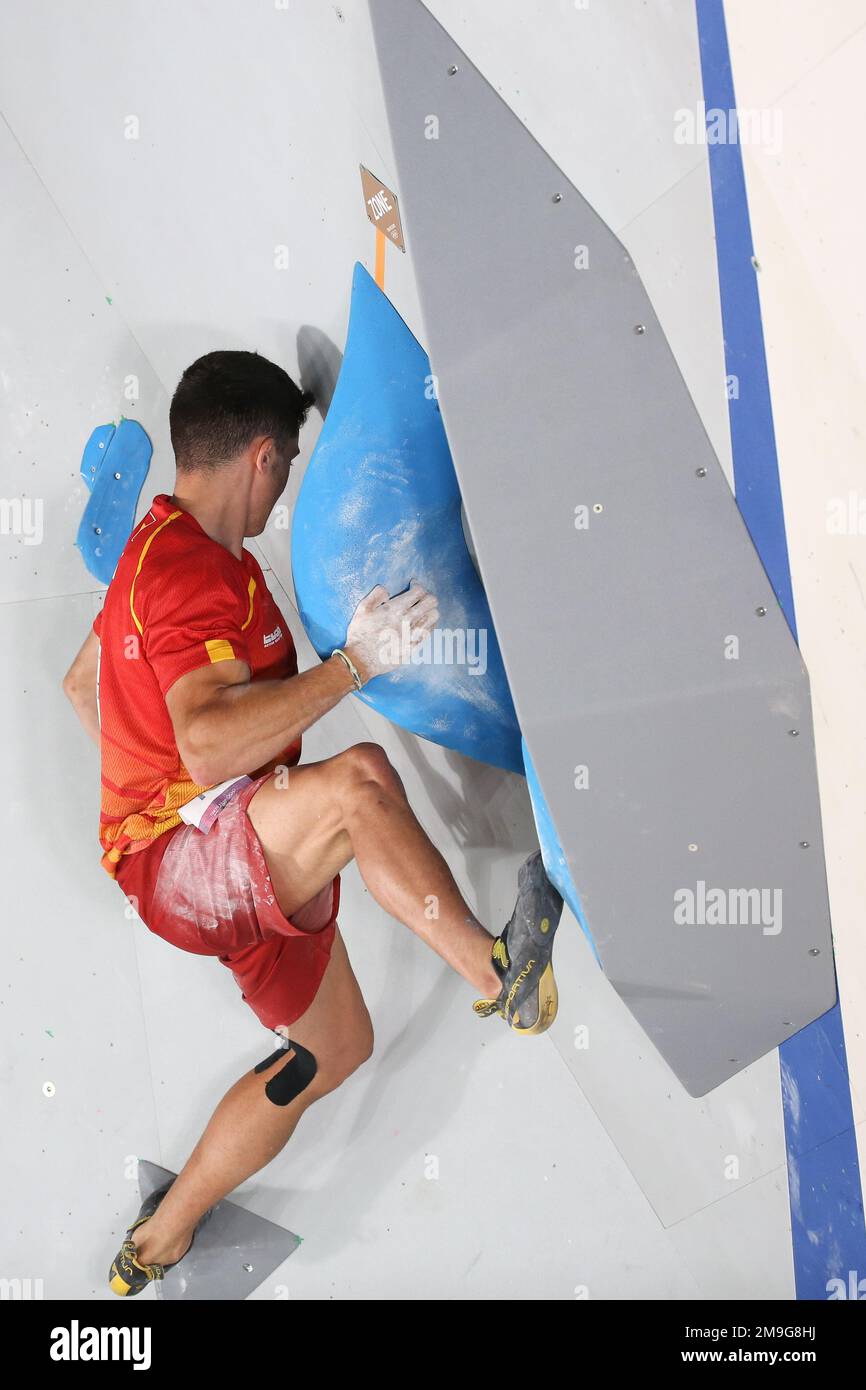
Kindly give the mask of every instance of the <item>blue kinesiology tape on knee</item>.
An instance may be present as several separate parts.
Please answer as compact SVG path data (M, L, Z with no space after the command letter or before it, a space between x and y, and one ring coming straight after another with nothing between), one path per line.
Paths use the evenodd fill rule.
M290 1050L294 1053L279 1072L269 1079L265 1086L265 1093L268 1099L276 1105L283 1106L289 1104L310 1084L317 1072L317 1063L313 1054L298 1043L289 1042L286 1048L280 1048L254 1068L257 1074L269 1069L284 1055Z

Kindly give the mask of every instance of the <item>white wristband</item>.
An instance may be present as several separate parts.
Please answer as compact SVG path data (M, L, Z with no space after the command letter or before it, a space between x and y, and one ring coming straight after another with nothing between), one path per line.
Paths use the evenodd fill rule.
M336 655L341 658L349 670L356 688L359 691L362 687L363 683L355 665L348 656L342 649L338 648L331 653L331 656Z

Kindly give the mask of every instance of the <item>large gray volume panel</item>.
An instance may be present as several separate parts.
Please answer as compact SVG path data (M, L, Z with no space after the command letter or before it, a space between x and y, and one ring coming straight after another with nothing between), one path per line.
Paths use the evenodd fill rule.
M835 987L808 683L805 667L641 281L625 249L433 17L418 0L369 0L396 162L396 178L441 408L520 723L606 975L691 1095L702 1095L833 1006Z

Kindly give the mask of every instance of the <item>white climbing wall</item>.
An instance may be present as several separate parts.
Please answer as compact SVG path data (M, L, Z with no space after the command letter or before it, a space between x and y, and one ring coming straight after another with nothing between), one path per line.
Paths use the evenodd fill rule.
M72 545L86 494L77 467L90 429L123 413L141 420L156 448L144 498L172 487L167 401L183 367L214 347L256 348L321 390L339 369L353 261L374 267L374 232L363 211L359 163L390 183L395 175L364 0L241 6L238 0L178 5L168 0L10 0L0 30L0 167L4 191L0 263L0 497L41 501L41 535L0 534L1 720L7 732L1 842L0 1101L10 1134L0 1172L18 1217L0 1236L0 1276L43 1278L46 1297L109 1297L104 1278L121 1230L137 1208L134 1155L178 1168L225 1088L271 1049L225 970L152 939L98 866L96 758L59 688L101 597ZM561 1011L551 1036L523 1041L472 1016L470 990L371 900L354 870L345 874L341 927L378 1031L374 1060L307 1115L284 1155L240 1190L237 1200L305 1237L278 1277L294 1298L568 1298L789 1297L793 1290L778 1060L769 1056L700 1102L685 1096L598 971L574 922L566 921L556 944ZM866 886L852 865L864 818L862 716L864 538L827 535L825 498L858 488L854 449L862 430L863 293L856 245L839 229L841 192L855 160L852 72L862 63L864 3L836 0L831 17L808 0L728 0L736 82L752 103L781 101L795 142L780 155L747 160L803 651L812 676L837 951L857 1121L864 1123L866 962L856 912ZM673 112L701 100L697 37L692 1L430 0L430 7L631 251L724 467L731 470L707 151L672 141ZM386 746L420 815L482 919L498 927L512 909L515 869L534 841L524 782L414 739L349 699L306 736L305 760L372 737ZM259 548L305 666L315 659L292 607L287 530L268 529ZM421 332L410 259L389 248L384 287L414 332ZM507 1173L509 1193L527 1196L509 1211L507 1260L493 1201ZM314 413L301 441L306 461L321 423ZM829 131L834 171L822 172Z

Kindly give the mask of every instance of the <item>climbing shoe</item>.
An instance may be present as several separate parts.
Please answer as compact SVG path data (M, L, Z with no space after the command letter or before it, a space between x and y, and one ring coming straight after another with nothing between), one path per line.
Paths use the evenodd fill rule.
M478 999L473 1007L479 1018L499 1014L515 1032L528 1035L540 1035L551 1026L557 1012L558 994L552 966L553 939L561 916L563 900L546 875L540 851L535 851L523 864L518 875L518 894L513 914L501 935L495 939L492 949L493 964L503 984L497 999Z
M153 1215L172 1184L168 1184L147 1197L142 1204L137 1218L127 1230L126 1235L119 1252L112 1263L109 1273L109 1288L119 1296L136 1296L152 1282L163 1279L166 1271L175 1267L180 1261L164 1265L143 1263L138 1258L132 1234ZM184 1254L188 1254L193 1241Z

